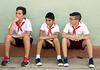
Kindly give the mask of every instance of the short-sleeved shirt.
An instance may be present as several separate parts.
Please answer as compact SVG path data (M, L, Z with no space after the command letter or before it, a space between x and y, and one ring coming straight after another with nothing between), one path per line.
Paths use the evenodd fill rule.
M18 22L15 22L14 29L14 35L18 35L25 34L27 30L28 31L32 31L32 26L30 20L26 18L25 17L20 25ZM13 22L11 22L8 28L9 29L12 23ZM20 26L20 27L19 28L19 26ZM30 35L30 37L31 37L31 36Z
M43 23L40 29L41 30L45 31L44 32L45 37L46 36L50 36L55 35L56 32L60 32L59 27L58 25L54 23L51 27L51 31L50 33L50 29L49 31L50 27L45 23ZM52 40L51 38L50 40Z
M68 35L71 35L82 36L86 35L90 33L87 27L83 22L79 22L79 24L75 29L75 27L71 25L71 23L66 24L66 25L63 31L64 32ZM74 39L68 38L72 40Z

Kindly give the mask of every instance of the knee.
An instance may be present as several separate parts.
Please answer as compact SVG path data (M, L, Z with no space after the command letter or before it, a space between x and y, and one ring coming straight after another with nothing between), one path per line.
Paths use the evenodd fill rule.
M91 42L91 40L89 39L85 39L84 41L86 44Z
M67 39L65 38L63 38L62 41L67 41Z
M44 42L44 40L39 38L38 37L38 42Z
M54 42L57 43L59 42L58 38L54 38Z
M91 40L90 39L86 39L84 42L86 45L91 44L92 46Z
M8 34L6 37L6 40L10 40L12 36Z
M25 40L28 41L30 40L30 37L28 36L24 36L23 40L24 38L24 42Z

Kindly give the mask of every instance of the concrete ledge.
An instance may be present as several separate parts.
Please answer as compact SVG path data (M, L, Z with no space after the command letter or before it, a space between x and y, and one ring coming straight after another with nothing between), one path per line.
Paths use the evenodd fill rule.
M68 50L68 57L72 58L77 57L81 57L88 58L88 54L86 48L83 52L83 50L77 50L73 49L75 50ZM15 56L18 57L23 57L24 55L24 48L20 47L19 48L17 47L11 46L10 51L10 56L15 57ZM56 51L52 49L42 49L41 53L41 57L46 58L55 58L56 56ZM93 54L94 58L100 58L100 46L93 46ZM36 44L34 44L31 46L30 53L30 57L35 57L36 55ZM4 44L2 43L0 43L0 57L4 57L5 56L4 53ZM63 55L62 54L62 56L63 56Z
M21 64L22 60L23 62L23 57L10 57L10 62L7 66L3 66L0 64L0 70L100 70L100 59L95 59L94 57L95 68L91 69L88 67L88 58L81 59L75 58L68 58L68 61L70 65L69 67L65 67L63 66L61 67L57 65L57 61L56 58L41 58L41 62L44 64L41 66L36 66L35 62L35 58L31 57L29 58L30 60L30 64L26 67L22 67ZM2 57L0 57L0 63L1 63L4 58Z

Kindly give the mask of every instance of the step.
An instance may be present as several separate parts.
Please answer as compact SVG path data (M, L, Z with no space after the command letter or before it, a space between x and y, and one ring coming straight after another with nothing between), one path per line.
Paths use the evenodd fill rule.
M41 62L44 64L41 66L36 66L35 62L35 58L31 57L29 58L30 60L30 64L26 67L22 67L21 64L22 60L23 62L23 57L10 57L10 63L6 66L4 66L0 65L0 70L100 70L100 59L95 59L94 57L95 67L96 68L90 69L88 66L88 59L86 58L82 59L76 58L70 58L68 59L70 67L69 65L69 67L65 67L63 66L61 67L57 65L57 61L56 58L41 58ZM0 64L2 62L3 58L4 57L0 57Z
M70 58L81 57L88 58L88 54L86 49L86 47L84 51L82 50L77 50L73 49L73 50L68 49L68 57ZM23 57L24 55L24 48L22 47L15 47L11 45L10 52L10 56L15 57ZM41 57L44 58L56 58L56 51L53 49L42 49L41 53ZM100 46L93 46L93 54L94 58L100 58ZM35 57L36 55L36 44L32 44L30 51L30 55L28 56L32 57ZM0 43L0 57L4 57L5 56L4 53L4 43ZM63 56L62 52L61 55Z

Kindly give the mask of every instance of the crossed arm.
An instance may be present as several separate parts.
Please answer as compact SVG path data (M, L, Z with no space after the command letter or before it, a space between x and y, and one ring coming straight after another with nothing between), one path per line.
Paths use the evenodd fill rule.
M58 37L59 36L59 32L56 32L55 35L49 36L45 36L43 33L45 32L42 30L40 30L39 39L41 39L45 40L50 43L54 46L54 43L48 39L53 39Z
M80 36L82 37L78 36L68 35L64 32L62 34L63 39L64 38L71 38L75 41L79 41L81 39L90 39L90 34L84 35L86 36Z
M13 20L9 29L9 35L10 35L15 38L22 38L26 36L30 36L31 32L32 31L26 31L26 33L24 34L19 35L15 35L13 34L14 30L14 26L15 22L17 22L19 20L16 16Z

